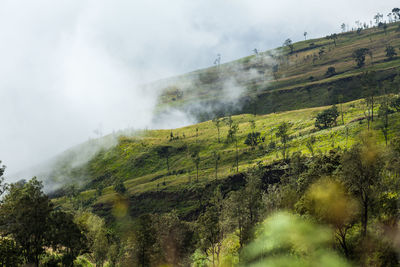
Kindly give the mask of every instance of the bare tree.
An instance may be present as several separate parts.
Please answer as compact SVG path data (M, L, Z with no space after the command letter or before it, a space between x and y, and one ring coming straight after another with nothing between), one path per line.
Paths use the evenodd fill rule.
M346 25L347 24L343 23L342 22L341 27L342 32L345 32L346 30Z

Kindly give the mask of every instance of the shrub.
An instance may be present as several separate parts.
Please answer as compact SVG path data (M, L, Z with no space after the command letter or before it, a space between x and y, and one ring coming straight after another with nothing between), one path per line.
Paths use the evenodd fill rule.
M325 75L327 77L331 77L337 74L335 68L336 67L329 67L326 72Z
M262 138L260 132L252 132L248 134L244 143L247 145L252 147L253 150L259 143L260 143L264 141L264 138Z
M334 106L330 108L326 110L325 110L318 114L316 118L315 127L321 130L322 129L330 128L331 127L335 125L336 125L336 121L339 114L338 110L336 106Z

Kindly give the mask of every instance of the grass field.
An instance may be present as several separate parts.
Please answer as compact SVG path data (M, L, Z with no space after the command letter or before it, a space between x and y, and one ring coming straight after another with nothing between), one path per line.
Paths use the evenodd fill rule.
M221 157L218 163L218 180L222 181L236 174L235 159L235 144L226 142L228 126L221 123L220 134L222 142L218 142L217 128L211 120L191 126L172 130L152 130L142 131L131 137L120 136L118 144L113 148L101 151L87 164L72 170L71 174L76 175L87 182L86 189L80 193L80 198L95 206L110 209L118 196L113 187L115 181L122 179L127 190L125 197L133 199L144 196L136 205L142 205L148 209L155 207L168 210L173 206L184 213L189 212L198 205L191 197L182 201L167 203L172 195L177 195L204 188L215 181L215 161L213 155L214 151L218 152ZM359 133L367 129L367 120L356 120L364 117L364 112L367 108L363 100L343 103L344 125L339 115L337 127L318 131L314 126L316 114L329 107L321 107L256 116L245 114L231 117L239 125L238 138L239 172L246 172L248 168L260 163L267 165L282 159L280 141L276 136L277 126L283 122L287 122L291 125L290 129L289 154L300 152L305 155L312 156L306 145L307 141L314 135L316 142L314 148L315 153L324 153L334 148L339 149L345 149L355 142ZM254 131L260 132L266 140L254 149L244 144L247 134L252 131L250 120L254 120L256 127ZM390 117L390 126L389 137L400 130L400 114L394 112ZM158 155L156 151L160 146L170 146L172 151L169 160L170 171L167 170L166 159ZM200 150L199 176L197 181L196 168L190 154L194 147ZM380 142L384 143L384 137L379 129L380 119L376 116L371 128L377 130ZM64 203L65 197L53 200L57 203ZM277 143L275 148L269 148L271 142ZM98 192L98 187L103 188L100 196ZM171 132L176 140L170 140Z

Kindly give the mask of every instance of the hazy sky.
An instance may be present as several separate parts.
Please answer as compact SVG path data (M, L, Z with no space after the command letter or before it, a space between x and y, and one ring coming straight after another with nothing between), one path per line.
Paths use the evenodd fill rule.
M143 91L136 85L204 67L210 66L218 53L222 53L222 63L250 54L253 49L265 50L279 46L289 37L295 41L303 39L303 32L307 30L310 38L317 37L340 31L340 24L344 22L351 25L357 20L369 22L377 11L386 15L392 8L399 4L398 0L338 0L334 1L298 0L199 0L195 1L181 0L106 1L64 0L1 0L0 5L0 111L2 122L0 133L0 158L8 167L7 172L12 173L38 163L72 146L95 136L93 130L101 128L104 133L129 127L141 128L150 126L151 114L158 94L152 90ZM175 127L185 123L174 120L166 126Z

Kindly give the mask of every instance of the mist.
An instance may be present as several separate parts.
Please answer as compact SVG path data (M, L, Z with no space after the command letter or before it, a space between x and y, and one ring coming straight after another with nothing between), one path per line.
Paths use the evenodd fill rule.
M7 167L6 172L10 181L25 177L13 177L12 174L45 161L73 146L84 142L89 139L123 129L174 128L194 123L195 119L179 110L171 110L163 121L154 118L154 111L160 92L159 87L145 85L168 77L211 66L219 52L224 63L250 54L254 48L264 51L280 46L287 37L297 41L302 39L304 30L309 33L308 38L318 37L340 31L340 24L344 22L351 25L357 20L369 22L377 11L386 14L397 5L397 1L347 1L341 0L330 3L315 0L274 2L258 0L241 1L215 0L196 2L179 0L171 1L75 1L59 0L18 1L7 0L0 2L0 98L2 102L0 109L3 126L0 132L0 159ZM232 88L238 97L241 92L234 81L227 81L224 89Z

